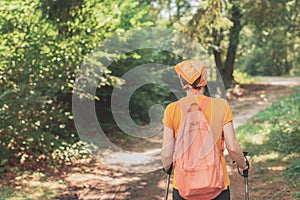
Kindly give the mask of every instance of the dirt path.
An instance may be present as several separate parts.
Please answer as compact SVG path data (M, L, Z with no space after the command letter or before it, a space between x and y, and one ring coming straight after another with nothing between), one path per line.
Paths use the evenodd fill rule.
M88 162L79 163L66 175L65 180L69 186L67 190L56 199L89 199L87 200L98 199L105 200L118 199L159 200L163 199L166 182L166 176L161 169L159 150L161 141L161 134L149 140L144 140L132 139L129 146L124 146L128 150L137 150L144 153L131 153L124 152L107 156L100 162L96 160L91 160ZM235 126L237 127L241 125L254 115L258 113L265 108L271 103L279 99L292 93L292 89L285 86L286 82L290 85L296 85L300 83L300 79L290 79L274 78L270 79L264 78L267 83L263 83L248 85L242 88L235 87L228 96L228 100L231 106L235 116ZM228 159L228 169L231 181L231 190L232 200L244 199L244 185L243 178L238 175L234 167ZM251 193L251 199L261 199L259 191L252 190ZM263 180L259 180L254 183L250 182L250 191L251 189L251 184L259 184L263 187ZM281 189L275 185L273 190ZM148 173L139 173L142 171Z

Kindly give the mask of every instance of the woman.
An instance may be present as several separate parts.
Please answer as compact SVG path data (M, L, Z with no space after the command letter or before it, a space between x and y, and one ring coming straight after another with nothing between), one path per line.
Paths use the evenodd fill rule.
M210 98L204 95L204 93L207 89L206 67L201 61L188 60L180 63L175 66L175 70L178 74L181 85L186 92L186 97L180 99L181 104L191 105L189 103L195 101L200 105L202 102L207 101L207 105L203 111L205 116L211 127L212 131L217 137L217 144L219 149L222 149L223 140L224 141L230 157L244 170L248 169L243 154L243 152L236 138L233 126L233 116L230 108L226 100L219 98ZM170 168L173 161L177 160L175 151L176 147L175 141L178 136L178 132L183 119L183 114L181 106L178 101L169 104L166 108L163 121L164 123L164 131L162 153L162 160L164 165L164 169L170 171ZM224 155L222 150L221 161L223 173L224 187L220 194L212 199L221 200L230 200L230 195L229 188L230 182L226 166ZM179 192L176 178L179 176L176 172L176 164L174 169L173 190L173 200L183 200Z

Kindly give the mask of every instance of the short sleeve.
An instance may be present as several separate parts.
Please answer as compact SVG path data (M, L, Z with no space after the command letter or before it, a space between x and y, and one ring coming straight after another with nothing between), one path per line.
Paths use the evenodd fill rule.
M176 107L175 103L172 103L168 105L165 110L163 120L163 124L174 131L174 122L173 115L174 117L175 105Z
M225 101L225 114L223 124L224 125L232 121L233 121L234 118L230 107L227 101Z

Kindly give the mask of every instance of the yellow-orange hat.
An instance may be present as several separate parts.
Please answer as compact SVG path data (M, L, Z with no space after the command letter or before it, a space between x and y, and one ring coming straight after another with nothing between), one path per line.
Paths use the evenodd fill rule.
M208 85L207 84L207 78L206 67L204 63L200 61L194 60L186 60L188 61L183 61L177 64L174 68L178 75L182 77L184 79L191 85L201 76L199 83L198 82L197 87L204 86Z

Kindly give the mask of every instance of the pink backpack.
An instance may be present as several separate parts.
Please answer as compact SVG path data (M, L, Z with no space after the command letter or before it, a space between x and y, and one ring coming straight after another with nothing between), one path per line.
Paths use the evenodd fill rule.
M196 103L189 104L189 106L185 106L184 102L178 101L178 103L183 113L183 117L175 143L175 166L176 180L179 192L182 197L189 200L197 200L201 199L208 200L215 198L221 193L224 188L224 179L221 161L223 150L218 148L217 143L218 138L213 132L204 113L204 110L212 98L205 98L200 105Z

